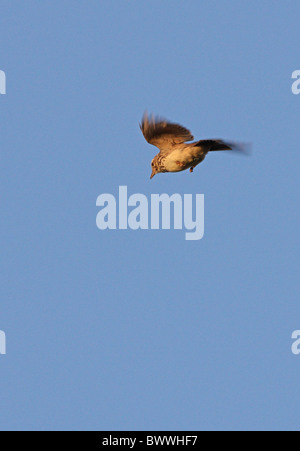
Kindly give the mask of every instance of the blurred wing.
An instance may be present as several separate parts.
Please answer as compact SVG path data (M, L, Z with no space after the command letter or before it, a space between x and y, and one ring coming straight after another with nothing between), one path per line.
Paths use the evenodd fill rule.
M142 120L140 127L144 136L148 143L152 144L160 149L162 153L167 152L172 149L173 146L177 144L183 143L194 139L190 131L178 124L171 123L159 118L155 118L154 116L149 117L147 113L145 113Z

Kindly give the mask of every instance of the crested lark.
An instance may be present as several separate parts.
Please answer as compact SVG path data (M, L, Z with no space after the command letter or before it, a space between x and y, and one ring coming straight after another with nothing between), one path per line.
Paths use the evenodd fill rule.
M212 151L233 150L244 150L242 145L226 143L222 140L211 139L209 140L201 140L190 143L186 143L194 139L190 131L178 124L172 123L162 119L153 116L149 117L145 112L140 127L145 138L149 143L159 148L160 152L155 156L151 163L152 169L151 180L156 173L171 172L178 172L190 168L190 173L200 163L204 160L208 152Z

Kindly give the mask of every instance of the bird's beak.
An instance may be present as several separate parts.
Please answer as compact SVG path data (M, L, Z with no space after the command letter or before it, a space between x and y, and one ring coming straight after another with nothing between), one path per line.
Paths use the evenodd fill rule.
M150 179L152 179L156 173L155 173L154 169L151 174Z

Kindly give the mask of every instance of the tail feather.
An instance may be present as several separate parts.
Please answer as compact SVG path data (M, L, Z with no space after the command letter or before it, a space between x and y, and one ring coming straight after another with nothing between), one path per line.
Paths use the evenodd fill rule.
M232 150L232 147L226 144L221 142L222 143L217 143L213 144L210 148L210 151L217 151Z
M248 148L249 150L249 145L248 145L241 143L224 142L223 140L201 140L194 144L197 146L206 148L208 152L211 151L231 151L229 150L247 153Z

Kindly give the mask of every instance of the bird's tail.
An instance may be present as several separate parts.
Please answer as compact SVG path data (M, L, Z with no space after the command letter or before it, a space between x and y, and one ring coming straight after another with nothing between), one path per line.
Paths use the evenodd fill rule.
M196 143L195 144L196 147L206 147L208 151L217 151L228 150L232 150L232 147L221 140L201 140Z
M222 140L201 140L194 144L198 147L203 147L207 149L208 152L213 151L229 151L231 150L240 152L244 152L248 153L249 147L250 146L242 143L239 143L225 142Z

